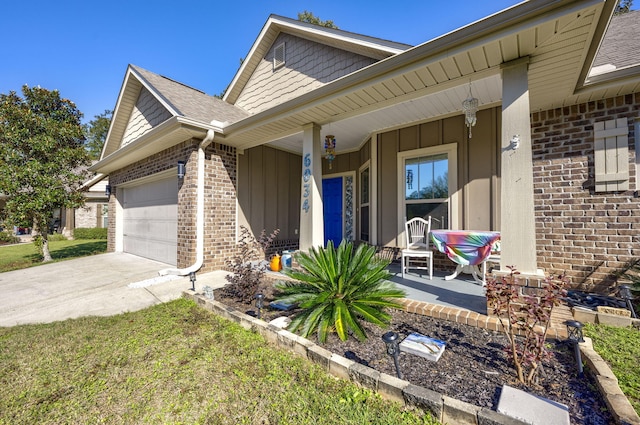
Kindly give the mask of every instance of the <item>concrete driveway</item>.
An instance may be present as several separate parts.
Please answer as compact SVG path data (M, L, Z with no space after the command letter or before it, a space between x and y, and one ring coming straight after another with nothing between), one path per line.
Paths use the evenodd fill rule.
M0 273L0 326L11 326L30 323L45 323L84 316L105 316L143 309L156 304L179 298L183 292L192 288L188 277L166 276L161 278L157 275L159 270L170 267L166 264L125 253L108 253L38 266L20 270ZM219 287L225 284L225 272L213 272L197 276L196 291L201 292L204 285Z

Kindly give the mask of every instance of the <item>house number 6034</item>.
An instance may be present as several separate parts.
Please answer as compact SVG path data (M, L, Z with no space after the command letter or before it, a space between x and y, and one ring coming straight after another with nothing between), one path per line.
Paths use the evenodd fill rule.
M302 205L302 210L307 214L310 207L309 205L310 185L309 181L311 177L311 171L310 167L311 165L311 161L310 154L306 154L303 161L304 167L303 174L304 188L303 197L304 198Z

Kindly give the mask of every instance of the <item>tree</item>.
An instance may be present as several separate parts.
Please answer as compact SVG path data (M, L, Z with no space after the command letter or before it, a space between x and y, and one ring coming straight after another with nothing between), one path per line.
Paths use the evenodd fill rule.
M298 21L305 22L329 28L338 29L332 20L323 21L318 17L317 17L311 12L305 10L304 12L298 14Z
M36 244L39 248L44 261L52 260L48 247L47 233L54 210L58 208L77 208L84 204L84 196L80 188L87 177L86 167L91 162L84 146L83 128L81 122L82 114L70 100L61 98L59 92L25 85L22 89L23 98L12 91L7 94L0 94L0 192L8 197L3 214L9 223L16 225L28 224L33 226Z
M91 159L94 160L99 159L106 139L111 121L113 111L109 110L105 110L102 114L93 116L95 117L87 124L84 125L84 132L86 139L85 146Z
M614 14L617 15L627 13L631 10L633 2L633 0L619 0L618 4L615 9Z

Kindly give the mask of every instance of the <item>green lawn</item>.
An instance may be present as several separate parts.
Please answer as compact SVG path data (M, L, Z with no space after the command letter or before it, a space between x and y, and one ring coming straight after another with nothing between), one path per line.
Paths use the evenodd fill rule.
M603 325L585 324L585 334L592 338L595 351L604 359L611 368L613 372L618 379L620 387L631 403L638 414L640 414L640 369L638 366L638 359L640 359L640 330L633 328L622 328Z
M104 318L84 318L42 325L25 325L0 329L0 424L283 424L437 424L432 418L421 411L383 400L374 393L328 375L316 365L267 344L263 337L197 306L191 301L181 299L137 312Z
M35 245L32 243L22 243L17 245L0 246L0 272L15 270L42 264ZM62 241L53 241L49 242L50 251L54 261L62 260L102 253L106 252L107 240L64 240Z

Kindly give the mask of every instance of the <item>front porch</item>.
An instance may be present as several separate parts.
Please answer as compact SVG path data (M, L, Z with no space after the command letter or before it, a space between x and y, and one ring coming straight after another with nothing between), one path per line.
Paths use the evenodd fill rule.
M403 280L399 262L392 262L389 266L389 270L392 276L390 280L407 293L406 297L400 301L405 306L405 310L409 312L464 324L490 330L500 330L500 323L497 317L489 316L487 310L486 292L484 287L477 283L470 274L462 274L451 280L445 280L445 276L451 274L451 270L447 271L434 269L432 281L428 279L428 272L420 273L416 272L406 273ZM567 334L565 320L573 320L571 309L565 304L553 308L551 326L546 335L550 338L565 339ZM280 272L267 271L267 277L274 281L285 277Z

